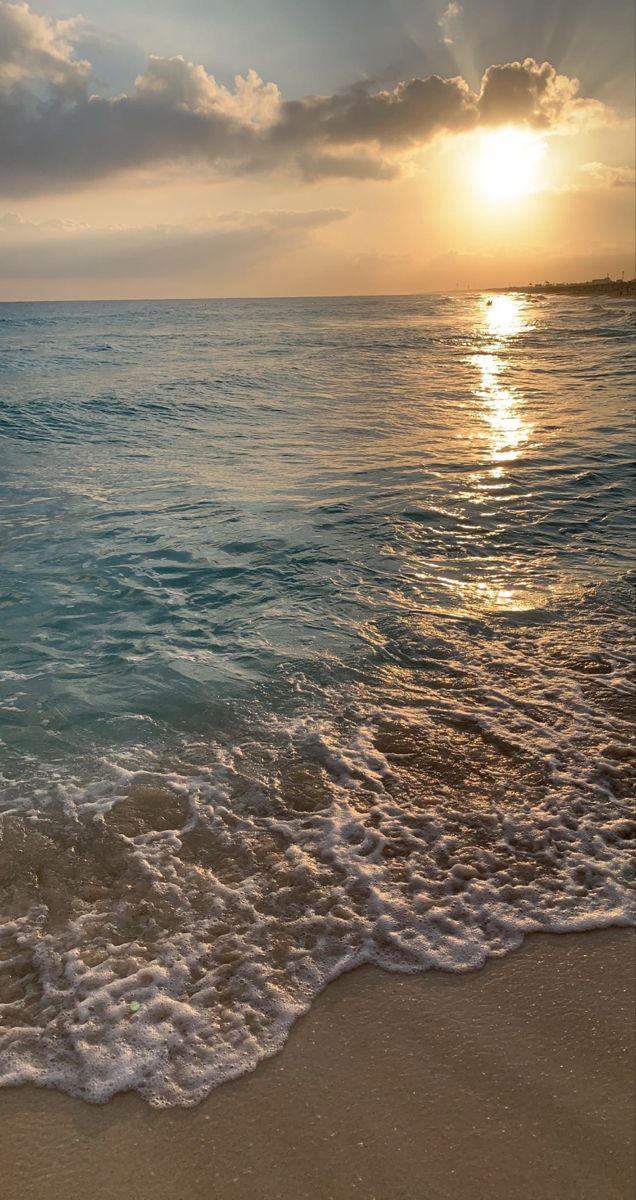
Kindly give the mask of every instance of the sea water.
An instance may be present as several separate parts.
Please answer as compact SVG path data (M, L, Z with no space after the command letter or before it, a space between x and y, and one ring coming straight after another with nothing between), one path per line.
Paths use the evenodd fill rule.
M472 969L518 945L528 931L582 929L630 921L632 665L634 308L626 301L509 294L389 298L0 305L0 962L0 1081L51 1084L95 1102L132 1087L155 1104L192 1103L282 1046L291 1025L330 979L364 961L399 971Z

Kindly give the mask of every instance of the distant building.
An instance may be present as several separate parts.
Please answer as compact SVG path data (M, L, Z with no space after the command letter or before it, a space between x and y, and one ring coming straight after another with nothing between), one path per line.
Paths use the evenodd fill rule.
M612 282L608 273L605 277L594 279L590 282L594 285L598 285L607 284Z

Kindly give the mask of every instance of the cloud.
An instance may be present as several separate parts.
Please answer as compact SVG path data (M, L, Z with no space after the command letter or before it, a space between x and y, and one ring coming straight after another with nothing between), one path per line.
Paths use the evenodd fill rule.
M5 281L82 279L105 280L134 275L140 278L155 278L175 274L203 277L212 287L221 277L255 265L264 258L273 259L298 247L312 233L347 218L350 210L337 208L295 211L277 210L260 213L239 212L224 214L214 225L205 219L188 226L164 225L145 227L89 227L54 221L32 222L13 212L0 215L0 275Z
M85 224L59 218L51 218L44 221L33 221L26 218L21 213L10 211L0 214L0 235L7 230L15 230L27 235L31 232L43 229L70 230L75 230L88 228Z
M28 79L39 79L54 89L61 89L66 95L84 92L90 72L89 62L75 60L73 56L73 41L79 27L79 20L53 21L34 13L26 3L0 3L0 87L13 87Z
M555 129L561 132L607 122L611 119L611 112L602 102L578 96L580 82L575 78L560 74L547 61L540 65L530 57L523 61L488 67L482 79L478 104L481 122L493 125L514 122L525 123L539 129Z
M147 70L138 77L135 84L137 97L142 101L153 101L165 108L179 108L201 114L219 114L246 127L259 128L273 125L280 113L281 97L278 87L272 83L265 84L255 71L250 70L245 78L236 74L234 92L221 85L200 65L196 66L179 55L170 58L150 57Z
M610 187L621 187L634 188L636 181L636 173L633 167L611 166L598 162L590 162L581 166L580 170L586 177L586 182L603 188Z
M542 129L562 130L608 119L609 112L601 103L578 96L579 82L531 59L488 68L476 93L463 78L430 76L398 83L394 88L376 91L361 83L333 95L284 100L275 84L265 82L253 71L235 78L233 90L220 84L202 67L179 56L150 58L147 68L136 78L134 92L109 98L90 94L90 65L73 57L74 22L53 22L34 13L26 3L10 4L0 1L0 186L5 195L20 195L84 185L119 172L154 167L159 173L165 164L206 164L222 175L281 170L293 171L308 180L330 177L388 179L399 173L400 157L437 136L515 121Z
M361 152L355 154L331 153L306 153L298 152L295 158L296 167L306 182L314 182L331 177L364 180L390 180L399 177L402 173L400 165L377 155ZM261 169L260 163L256 169Z
M449 46L453 44L456 25L463 13L463 7L459 4L451 0L444 12L438 20L437 23L442 32L442 40L445 46Z

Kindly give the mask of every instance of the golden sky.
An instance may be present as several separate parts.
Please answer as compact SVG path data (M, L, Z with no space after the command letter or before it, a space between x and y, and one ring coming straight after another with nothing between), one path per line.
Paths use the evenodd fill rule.
M64 4L0 2L0 299L28 299L398 293L634 273L633 9L629 2L478 0L463 5L403 0L326 0L319 6L287 0L210 0L140 0L134 5L85 6L81 18Z

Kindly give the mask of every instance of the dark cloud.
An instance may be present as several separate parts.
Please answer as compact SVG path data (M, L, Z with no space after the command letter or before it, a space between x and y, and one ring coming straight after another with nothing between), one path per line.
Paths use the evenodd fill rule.
M473 126L477 120L476 97L462 78L442 79L435 76L396 85L395 89L372 93L362 86L357 86L331 97L311 97L282 104L279 120L271 131L270 140L273 145L301 147L311 144L328 147L374 144L386 150L397 149L428 141L439 131L458 132Z
M579 81L559 73L547 62L540 65L529 58L522 63L518 62L489 67L483 76L478 104L481 121L487 124L499 124L507 122L524 122L541 129L547 129L565 121L587 120L604 107L596 102L578 97Z
M394 179L401 174L399 166L377 155L361 152L356 154L314 153L298 153L295 160L298 170L307 183L330 177L353 179L364 179L387 180Z
M35 14L25 3L7 4L0 0L0 187L5 194L27 194L83 184L119 172L151 165L203 162L226 174L291 168L308 179L337 175L350 178L388 178L396 173L396 156L443 133L458 133L478 126L521 122L543 130L607 116L601 104L578 97L578 82L530 59L487 69L477 93L460 77L444 79L435 75L404 82L389 90L375 91L361 84L334 95L283 101L275 84L263 82L255 72L236 77L233 90L222 86L202 68L178 56L150 59L132 94L106 98L90 94L90 64L73 58L73 22L52 22Z

